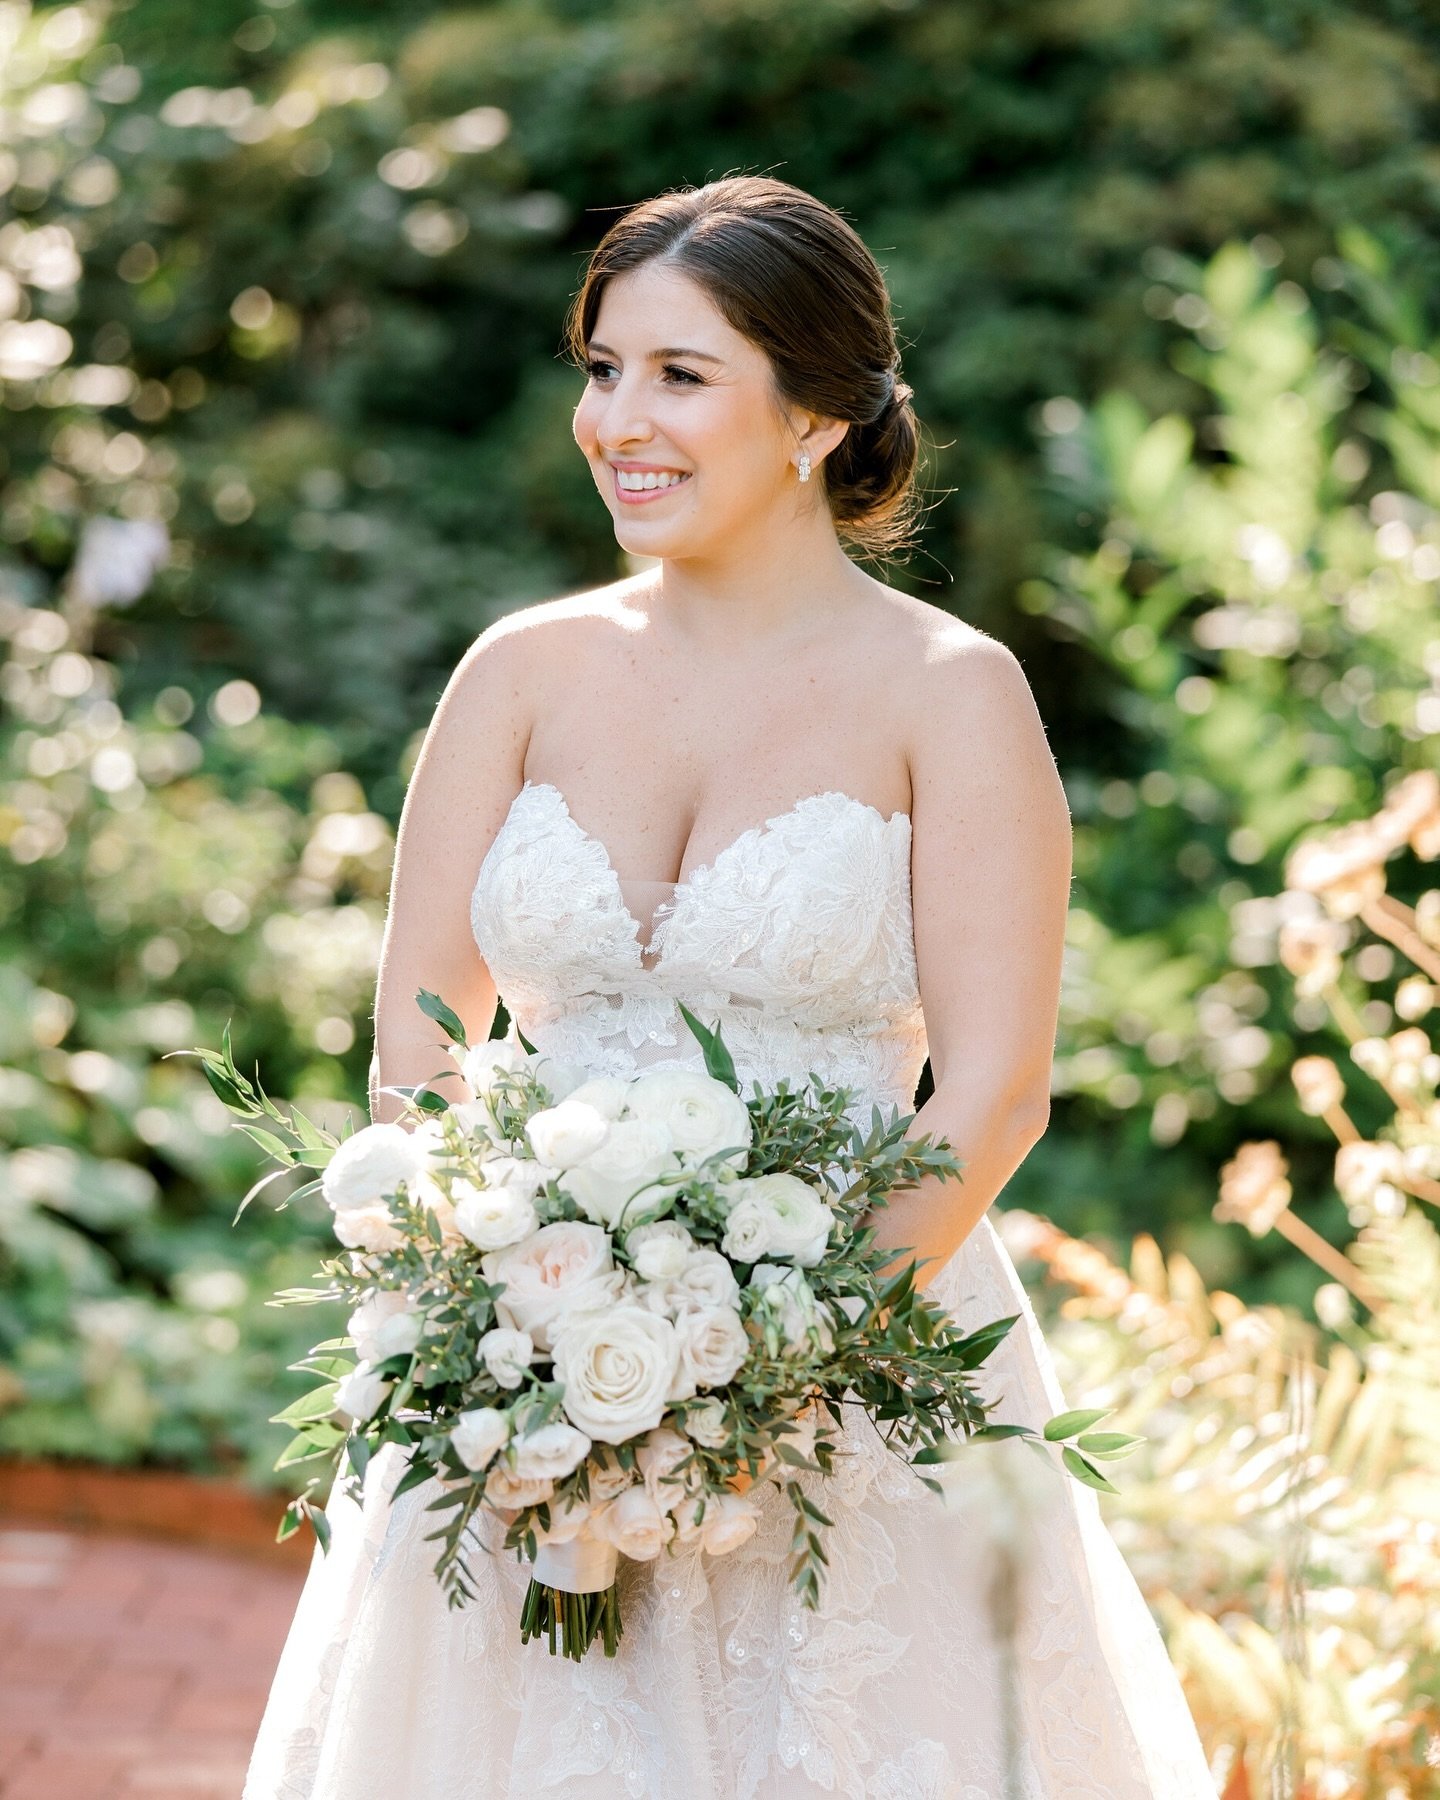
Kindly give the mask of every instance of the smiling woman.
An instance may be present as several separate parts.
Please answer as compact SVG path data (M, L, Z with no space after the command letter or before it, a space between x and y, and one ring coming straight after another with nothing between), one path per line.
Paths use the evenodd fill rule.
M743 1094L810 1077L849 1091L847 1113L863 1133L877 1108L956 1146L963 1183L926 1178L867 1221L876 1248L907 1264L965 1331L1005 1318L1016 1327L985 1361L998 1421L1038 1428L1066 1406L1047 1347L988 1209L1046 1127L1070 875L1070 824L1063 788L1019 660L994 638L867 575L841 545L876 554L908 541L919 440L880 269L851 227L815 197L770 179L744 177L659 196L618 220L597 250L568 320L567 344L585 377L572 428L622 545L652 566L607 588L526 607L483 632L448 684L417 761L401 822L376 1007L375 1121L395 1120L397 1087L448 1082L416 993L444 994L476 1045L490 1036L501 992L518 1032L580 1081L702 1066L686 1011L722 1029ZM957 1518L904 1466L866 1413L838 1403L836 1467L811 1498L831 1526L825 1603L812 1613L793 1601L794 1510L779 1477L764 1473L741 1502L754 1533L716 1564L693 1555L673 1513L648 1515L647 1560L626 1566L625 1633L613 1660L525 1658L512 1628L529 1571L509 1560L488 1516L468 1569L476 1602L450 1612L432 1575L433 1491L401 1481L403 1446L386 1441L368 1464L363 1502L331 1495L332 1547L308 1582L256 1747L244 1800L803 1800L823 1794L863 1800L1213 1800L1214 1788L1163 1641L1085 1486L983 1462L984 1445L957 1446ZM634 1485L578 1496L599 1528L647 1497ZM542 1405L570 1407L585 1358L564 1353ZM753 1265L744 1301L716 1330L758 1332ZM749 1432L743 1395L700 1429ZM913 1110L927 1055L934 1092Z

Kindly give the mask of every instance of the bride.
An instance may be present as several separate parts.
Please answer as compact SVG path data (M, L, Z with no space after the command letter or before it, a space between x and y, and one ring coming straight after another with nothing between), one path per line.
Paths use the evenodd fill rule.
M475 1043L490 1034L499 993L531 1044L591 1074L703 1065L675 1002L721 1023L743 1086L814 1072L854 1088L857 1123L877 1104L909 1111L927 1053L935 1083L911 1130L946 1136L964 1164L962 1183L932 1179L876 1216L883 1243L924 1257L930 1292L966 1327L1021 1315L983 1370L998 1419L1039 1426L1066 1406L1046 1344L987 1208L1045 1129L1070 875L1069 811L1028 683L999 641L866 575L842 549L894 550L913 517L917 432L881 271L847 222L804 191L772 179L741 176L659 196L618 219L595 252L569 318L569 348L587 376L572 427L617 533L643 571L605 588L514 612L483 632L458 665L430 726L404 807L379 983L371 1109L377 1122L401 1111L392 1087L428 1081L444 1060L414 996L423 987L448 999ZM518 1640L527 1569L499 1549L504 1524L487 1521L473 1604L451 1612L434 1577L430 1483L387 1503L403 1465L393 1444L372 1461L362 1503L331 1493L332 1549L314 1554L252 1756L244 1800L804 1800L1213 1800L1215 1789L1165 1645L1088 1489L1012 1441L961 1449L942 1505L866 1423L850 1423L823 1503L835 1522L821 1610L801 1610L788 1584L789 1504L763 1481L760 1531L739 1552L621 1564L625 1634L618 1656L571 1663Z

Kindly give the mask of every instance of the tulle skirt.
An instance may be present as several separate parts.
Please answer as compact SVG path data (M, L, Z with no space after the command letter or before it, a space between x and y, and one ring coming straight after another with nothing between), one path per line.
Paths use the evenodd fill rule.
M578 1665L518 1638L528 1567L500 1548L499 1522L487 1521L472 1567L478 1599L451 1611L433 1574L436 1487L428 1482L389 1504L403 1452L388 1445L373 1460L360 1505L335 1490L327 1509L334 1536L328 1556L317 1550L274 1678L242 1800L528 1800L539 1793L574 1800L806 1800L825 1793L853 1800L1214 1800L1216 1790L1177 1677L1145 1600L1100 1515L1095 1493L1015 1441L965 1447L945 1472L946 1500L936 1497L862 1419L846 1425L836 1475L824 1484L829 1572L818 1612L800 1607L787 1578L793 1514L786 1496L764 1483L761 1529L743 1548L718 1559L690 1550L620 1567L625 1635L614 1660L596 1648ZM993 1419L1039 1426L1067 1405L1028 1298L992 1222L985 1216L929 1289L965 1330L1015 1312L1021 1317L981 1371Z

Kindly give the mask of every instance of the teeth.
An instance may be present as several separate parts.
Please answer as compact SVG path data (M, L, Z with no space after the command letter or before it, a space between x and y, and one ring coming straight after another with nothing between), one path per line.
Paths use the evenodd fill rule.
M677 485L689 476L675 473L641 473L617 470L617 480L620 487L628 491L640 491Z

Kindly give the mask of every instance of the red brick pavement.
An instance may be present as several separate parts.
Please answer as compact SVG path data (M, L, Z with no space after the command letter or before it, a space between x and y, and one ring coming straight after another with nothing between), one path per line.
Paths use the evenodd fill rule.
M254 1554L37 1526L0 1525L0 1800L238 1800L246 1762L305 1570Z

